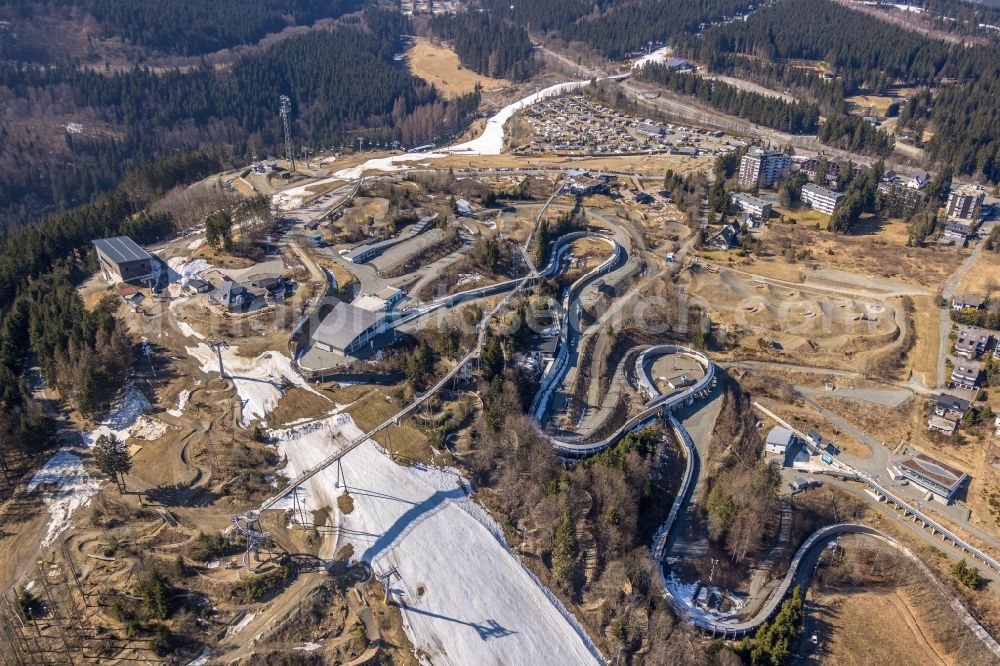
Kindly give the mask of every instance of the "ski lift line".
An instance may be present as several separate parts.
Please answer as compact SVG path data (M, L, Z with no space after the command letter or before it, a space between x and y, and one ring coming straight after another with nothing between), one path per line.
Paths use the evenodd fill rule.
M523 248L519 248L529 268L529 274L518 280L511 291L486 315L477 326L479 333L476 345L465 354L456 366L442 377L431 389L417 396L403 409L371 430L355 438L316 465L297 476L278 494L268 499L260 505L259 511L265 511L271 508L296 488L337 461L375 435L393 425L398 425L401 421L444 387L464 366L478 355L484 345L489 322L504 306L530 282L537 280L539 273L525 248L530 247L530 242L547 208L562 189L566 181L562 181L540 210Z

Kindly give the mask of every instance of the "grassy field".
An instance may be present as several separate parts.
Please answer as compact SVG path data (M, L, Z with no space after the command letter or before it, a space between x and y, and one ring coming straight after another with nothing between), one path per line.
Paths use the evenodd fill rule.
M732 262L740 260L742 257L739 256L739 249L733 249L729 250L702 250L697 253L698 257L714 262Z
M867 95L857 95L846 98L846 101L855 107L852 110L863 116L871 115L879 119L884 118L888 108L893 101L897 101L894 97Z
M978 258L973 266L963 277L957 288L957 293L972 293L984 295L1000 291L1000 255L985 250Z
M910 236L910 226L902 219L885 219L864 213L853 231L857 235L863 235L876 236L879 241L900 246L907 246Z
M859 286L880 290L879 277L921 286L931 292L940 288L966 255L966 251L948 248L919 248L902 246L883 236L887 225L873 225L869 232L856 235L839 235L817 230L808 224L786 225L772 222L763 236L765 246L772 249L786 247L808 249L812 257L811 262L816 269L832 269L856 276L864 276L865 282ZM755 262L752 272L779 277L802 270L783 260L764 259ZM887 226L893 227L892 235L899 235L892 224Z
M417 37L407 55L410 71L436 86L446 97L456 97L474 90L477 83L481 85L484 91L489 91L507 87L511 85L509 81L486 77L462 66L457 55L449 48L433 43L425 38Z
M812 594L811 602L820 608L819 619L822 625L830 629L823 638L823 662L845 666L873 666L885 664L923 666L956 664L934 637L905 593L899 589L885 592L859 592L848 594Z
M403 420L400 426L391 426L375 437L379 444L395 455L422 462L431 462L433 453L423 432L409 420ZM388 397L383 389L373 391L359 399L343 411L351 415L358 427L367 432L398 412L402 405L396 399Z
M916 331L916 341L908 359L912 372L922 377L926 385L933 385L936 381L936 369L939 340L939 330L940 310L934 298L929 297L915 297L913 300L915 308L914 317L914 324Z
M797 224L814 228L827 229L830 221L830 216L826 214L800 204L792 208L778 207L772 209L781 216L787 217L795 220Z

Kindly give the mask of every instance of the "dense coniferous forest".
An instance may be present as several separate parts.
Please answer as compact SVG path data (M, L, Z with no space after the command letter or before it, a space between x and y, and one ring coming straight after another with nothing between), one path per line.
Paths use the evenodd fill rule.
M277 32L290 25L310 24L321 18L336 17L361 9L362 0L244 0L240 2L192 2L188 0L4 0L5 4L18 16L28 16L39 9L80 7L97 19L108 37L119 37L133 44L169 54L186 55L199 55L238 45L256 42L269 33Z
M651 63L642 68L636 78L661 85L673 91L698 98L702 102L721 112L737 116L780 131L797 134L808 134L816 132L819 115L818 104L806 102L788 102L782 99L753 92L746 92L723 82L709 80L690 73L676 72L661 64Z
M709 28L701 37L687 36L678 39L678 50L706 62L711 71L768 74L772 81L791 69L790 60L822 61L836 75L842 94L866 91L881 95L897 84L940 88L940 94L928 105L936 133L926 147L931 157L953 165L963 174L981 175L994 182L1000 181L1000 123L996 123L996 101L1000 88L1000 62L993 47L955 45L896 27L826 0L787 0L754 13L748 21ZM769 71L759 66L742 67L741 62L762 60L776 63Z
M441 38L452 42L453 46L463 65L483 75L517 81L526 80L535 70L532 45L525 28L506 22L491 15L472 12L454 15L443 14L434 16L430 23L431 30Z
M575 0L539 0L529 3L511 3L507 0L483 0L482 5L493 15L521 23L530 30L550 34L569 42L579 42L612 59L620 59L627 55L647 48L650 42L662 42L687 32L697 32L704 24L745 13L752 3L747 0L680 0L665 6L661 0L640 0L636 2L612 2L608 0L592 3Z
M995 3L991 3L957 0L920 0L909 3L923 7L927 12L921 16L936 29L961 35L1000 41L1000 31L986 26L1000 26L1000 7Z
M0 246L0 457L36 454L50 443L55 434L52 421L30 397L24 377L31 359L36 359L46 382L88 416L101 413L126 378L134 356L133 342L111 315L118 305L115 299L87 312L73 285L95 269L90 242L94 238L126 234L141 242L155 241L173 229L169 215L137 213L151 198L177 185L202 178L224 167L224 155L190 152L152 163L126 175L122 186L84 206L57 215L12 233Z
M844 80L846 89L853 92L866 86L877 94L884 93L898 78L912 85L931 85L945 78L969 75L974 69L974 59L969 57L971 49L952 47L944 42L893 26L827 0L786 0L753 14L747 21L709 28L700 38L689 36L680 41L682 48L704 61L714 70L718 57L728 53L774 61L803 60L822 61Z
M817 137L823 142L849 151L870 155L887 156L892 152L894 145L894 137L889 133L876 127L861 117L850 115L829 117L821 125Z
M125 170L180 149L213 144L231 145L238 156L263 156L281 143L277 96L284 93L292 96L295 141L314 148L347 145L361 135L384 142L398 140L410 145L438 139L458 130L479 105L478 92L444 102L433 87L410 74L393 59L406 23L400 14L367 9L363 24L289 38L240 58L227 71L203 67L187 71L154 72L141 68L111 74L70 66L47 67L0 64L0 93L22 100L56 100L48 109L90 116L98 132L74 134L67 132L62 139L71 158L60 163L38 158L39 146L52 138L12 136L0 130L0 178L6 186L0 190L0 227L11 227L38 217L40 212L77 205L114 186Z

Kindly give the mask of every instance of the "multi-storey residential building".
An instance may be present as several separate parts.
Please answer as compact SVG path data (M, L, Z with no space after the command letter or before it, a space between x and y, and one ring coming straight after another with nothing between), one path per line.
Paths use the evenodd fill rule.
M741 160L739 175L739 181L741 185L748 187L758 186L769 187L788 173L791 164L790 157L784 153L753 147Z
M801 200L805 203L809 205L814 209L827 214L832 214L838 202L843 198L843 194L818 185L807 183L802 186L801 195Z
M978 221L985 194L982 189L968 185L951 189L946 207L946 213L949 219L960 220Z
M770 214L772 207L770 202L766 200L747 193L733 193L732 198L733 202L743 211L759 217L765 220Z
M969 363L964 365L956 365L953 370L950 378L952 387L971 391L976 389L978 383L980 372L980 365Z
M978 358L986 349L992 338L991 334L987 330L976 327L961 327L953 348L954 353L971 360Z

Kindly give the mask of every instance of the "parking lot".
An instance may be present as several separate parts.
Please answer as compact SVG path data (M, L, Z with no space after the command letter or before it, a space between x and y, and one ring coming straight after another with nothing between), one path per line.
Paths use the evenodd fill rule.
M531 140L514 148L515 154L598 155L618 155L663 153L695 156L705 154L715 155L731 147L721 132L698 129L636 117L614 109L584 95L570 95L543 100L524 112L523 119L531 130Z

